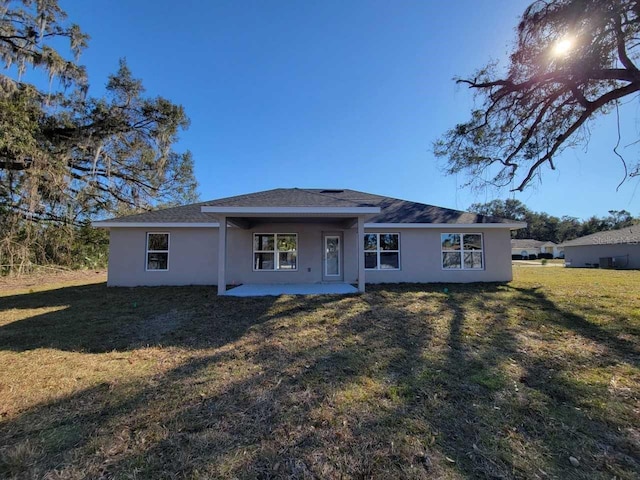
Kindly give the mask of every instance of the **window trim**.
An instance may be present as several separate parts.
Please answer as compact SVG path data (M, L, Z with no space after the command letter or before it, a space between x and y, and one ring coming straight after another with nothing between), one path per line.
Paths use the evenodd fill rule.
M145 272L165 272L169 271L170 243L171 243L170 236L170 232L156 231L150 231L146 233L146 237L145 260ZM148 257L149 253L167 253L167 269L150 269ZM149 234L158 234L167 235L167 250L149 250Z
M365 271L401 271L401 237L400 232L365 232L364 236L369 235L377 235L376 248L376 268L367 268L365 263ZM398 253L398 268L380 268L380 256L381 252L386 253ZM380 245L380 235L398 235L398 250L381 250ZM375 250L368 250L367 251L365 247L364 253L373 253Z
M299 261L299 252L298 233L288 233L280 232L276 233L272 232L254 232L252 238L252 268L254 272L294 272L298 271ZM294 269L281 269L275 267L279 267L279 254L280 252L277 247L277 236L287 236L285 235L295 236L296 248L294 251L296 255L296 265ZM274 253L274 269L256 269L255 256L256 253ZM274 235L274 250L255 250L255 237L259 235ZM281 253L289 253L291 252L284 251Z
M481 232L440 232L440 265L442 271L484 271L486 268L484 242L484 234ZM465 268L464 263L464 235L480 235L481 239L481 248L480 252L482 257L482 268ZM460 235L461 246L461 250L445 250L442 246L442 235ZM444 268L443 255L445 253L461 253L461 261L460 268ZM470 252L478 252L478 250L467 250Z

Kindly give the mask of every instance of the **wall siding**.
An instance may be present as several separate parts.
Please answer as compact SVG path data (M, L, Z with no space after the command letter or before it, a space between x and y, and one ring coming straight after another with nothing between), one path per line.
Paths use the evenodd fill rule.
M564 248L565 256L565 262L569 268L582 268L587 267L587 263L594 264L599 264L599 257L618 257L629 256L629 260L628 265L624 268L633 269L640 269L640 244L621 244L617 245L599 245L577 246L567 246Z
M172 228L164 229L154 228L150 229L138 228L110 228L109 264L107 285L112 286L133 286L182 285L211 285L217 283L217 258L218 228ZM170 232L169 271L146 271L146 232Z
M445 228L441 229L366 229L367 233L400 233L400 270L366 270L366 283L437 282L457 283L476 282L503 282L512 280L510 248L510 231L506 229L475 229ZM323 232L343 232L343 262L344 282L356 284L358 275L356 229L338 229L334 224L278 224L266 224L250 230L228 228L226 280L228 284L255 283L318 283L322 281L322 266ZM170 228L166 229L112 228L110 234L110 250L108 286L164 285L213 285L217 283L217 260L218 228ZM298 233L298 271L253 271L253 252L252 245L254 233ZM484 270L442 270L441 263L440 233L475 233L484 233ZM146 232L161 232L171 233L168 271L145 271Z
M506 229L468 229L444 228L442 229L400 229L394 230L400 233L400 244L401 266L400 270L366 270L366 283L433 282L458 283L481 282L497 282L510 281L512 277L512 271L510 249L510 231ZM484 245L484 270L443 270L441 263L441 248L440 237L441 233L483 233ZM382 233L387 232L394 233L389 230L373 229L367 229L367 233Z

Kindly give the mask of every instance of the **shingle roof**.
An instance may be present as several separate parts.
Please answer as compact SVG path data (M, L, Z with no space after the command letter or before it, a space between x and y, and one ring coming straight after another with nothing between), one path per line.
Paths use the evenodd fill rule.
M204 213L200 211L202 206L239 207L380 207L381 213L367 220L368 223L432 223L455 224L481 224L514 223L513 220L487 216L377 195L346 189L317 189L282 188L243 195L218 199L189 205L165 209L111 219L106 221L145 223L150 222L177 222L194 223L217 222L217 216L213 213ZM95 222L97 226L101 222Z
M570 246L600 245L623 244L640 244L640 224L620 229L599 232L585 236L564 243L561 245L565 247Z
M128 223L217 223L218 220L216 215L211 213L202 213L201 208L207 202L202 202L193 204L156 210L104 220L106 222L110 222L114 221ZM98 227L101 222L94 222Z
M337 192L345 192L338 190L304 189L292 188L290 189L280 188L265 191L214 200L204 203L209 206L244 207L313 207L317 206L336 207L349 207L372 206L370 199L363 197L366 196L373 197L368 194L361 194L360 198Z

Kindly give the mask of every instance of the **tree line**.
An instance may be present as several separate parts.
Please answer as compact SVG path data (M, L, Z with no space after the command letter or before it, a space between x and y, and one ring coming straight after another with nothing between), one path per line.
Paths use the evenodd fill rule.
M633 217L631 213L625 210L609 210L609 215L604 217L592 216L584 220L569 216L558 217L542 212L536 212L529 209L520 201L516 199L509 199L505 200L494 200L487 203L473 203L468 210L483 215L488 215L511 219L528 223L527 227L513 232L514 238L521 239L532 239L560 243L597 232L618 229L640 223L640 217Z

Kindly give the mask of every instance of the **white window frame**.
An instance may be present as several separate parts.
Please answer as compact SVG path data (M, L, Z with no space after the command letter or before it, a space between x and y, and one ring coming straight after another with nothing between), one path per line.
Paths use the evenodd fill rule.
M377 235L376 246L376 268L367 268L365 262L365 270L372 271L397 271L401 270L401 237L399 232L365 232L365 238L367 234L368 235ZM381 264L380 259L380 253L398 253L398 268L380 268ZM380 235L397 235L398 239L398 250L381 250L380 243ZM364 253L373 253L375 250L368 250L364 249ZM365 247L363 244L363 248Z
M155 231L151 232L146 232L145 264L145 271L150 272L164 272L169 271L170 243L170 232L158 232ZM148 259L149 253L167 253L167 269L149 269L149 261ZM158 234L167 235L167 250L149 250L149 236L153 234Z
M441 270L446 271L484 271L486 267L484 251L484 235L480 232L440 232L440 248L441 252L440 259ZM464 255L465 251L470 252L480 252L482 260L482 268L465 268L464 263ZM460 235L460 250L445 250L442 245L442 235ZM480 235L481 241L481 250L464 250L464 235ZM444 253L460 253L461 261L460 268L445 268L443 259L444 257Z
M262 233L254 232L252 239L252 263L253 271L258 272L293 272L298 271L299 260L298 235L297 233L286 233L260 232ZM293 269L279 269L279 253L281 253L278 249L277 240L277 236L295 236L296 248L294 251L296 255L296 267ZM274 253L274 269L260 269L256 268L255 257L256 253ZM274 250L255 250L255 237L261 235L274 235ZM291 253L291 251L283 251L282 253Z

